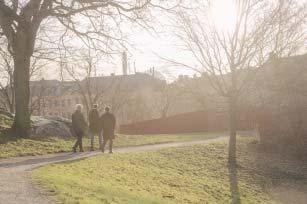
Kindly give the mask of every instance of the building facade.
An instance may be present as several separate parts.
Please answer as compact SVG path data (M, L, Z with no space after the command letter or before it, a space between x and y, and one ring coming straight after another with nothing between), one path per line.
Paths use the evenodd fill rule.
M151 119L156 116L152 111L151 104L154 97L157 93L157 88L160 84L167 83L164 81L156 78L149 74L143 73L137 73L132 75L115 75L85 78L81 81L67 81L63 82L56 80L48 80L32 81L30 86L31 92L30 108L32 115L48 117L59 117L70 118L75 108L76 104L82 104L84 108L84 113L87 114L93 104L98 104L102 114L104 106L110 106L112 110L116 115L120 123L133 122L147 119Z

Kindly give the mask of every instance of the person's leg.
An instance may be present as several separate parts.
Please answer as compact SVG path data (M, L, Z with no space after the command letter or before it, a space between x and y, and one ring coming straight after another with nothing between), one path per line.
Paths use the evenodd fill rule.
M76 152L76 149L79 145L79 136L76 132L76 141L73 147L73 151Z
M113 153L112 149L113 147L113 139L110 139L109 142L109 153Z
M107 143L108 139L107 138L103 138L103 141L101 151L104 152L106 143Z
M83 149L82 138L83 140L83 135L80 135L79 142L79 146L80 152L81 152L85 151Z
M78 141L78 137L73 147L73 152L76 152L76 149L78 145L79 139Z
M89 136L91 140L91 149L89 150L94 151L94 141L95 135L93 131L89 130Z

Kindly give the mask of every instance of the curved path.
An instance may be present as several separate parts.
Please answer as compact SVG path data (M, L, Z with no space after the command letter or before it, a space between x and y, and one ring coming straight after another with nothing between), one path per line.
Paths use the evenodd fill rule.
M75 160L83 158L95 156L102 153L97 151L95 152L73 153L63 153L46 155L40 156L22 157L6 159L0 160L0 203L7 204L51 204L56 202L42 191L34 186L31 182L31 170L46 164L61 162L66 161ZM113 150L117 153L139 152L144 151L153 151L165 148L199 144L207 144L213 142L224 140L227 137L218 137L220 138L210 139L199 141L179 142L159 144L153 145L144 145L140 146L116 148Z

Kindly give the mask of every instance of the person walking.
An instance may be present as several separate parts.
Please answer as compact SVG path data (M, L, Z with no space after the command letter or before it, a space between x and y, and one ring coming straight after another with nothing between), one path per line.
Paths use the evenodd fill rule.
M115 138L115 134L114 134L116 122L116 120L115 116L111 113L110 112L110 108L108 107L105 108L105 112L101 117L101 122L102 126L103 136L102 152L104 152L106 143L109 141L109 153L113 153L112 149L113 147L113 141Z
M76 110L72 115L72 128L75 135L77 139L77 140L74 146L73 147L73 152L76 152L77 147L79 147L81 153L82 151L83 153L82 139L84 135L87 125L85 121L84 117L82 113L82 106L81 104L77 104L76 106Z
M91 151L94 151L94 141L95 135L98 135L99 141L99 147L101 150L102 146L102 138L100 133L99 116L100 118L99 113L97 109L98 107L97 103L96 105L95 103L89 113L89 136L91 140Z

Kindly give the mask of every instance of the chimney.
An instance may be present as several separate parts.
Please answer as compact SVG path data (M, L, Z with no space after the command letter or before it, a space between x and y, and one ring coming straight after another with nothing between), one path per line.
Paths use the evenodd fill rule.
M155 77L155 67L152 67L152 77Z
M124 51L122 55L122 67L123 75L127 75L127 53Z
M137 71L136 66L136 62L134 60L134 72L136 75Z

